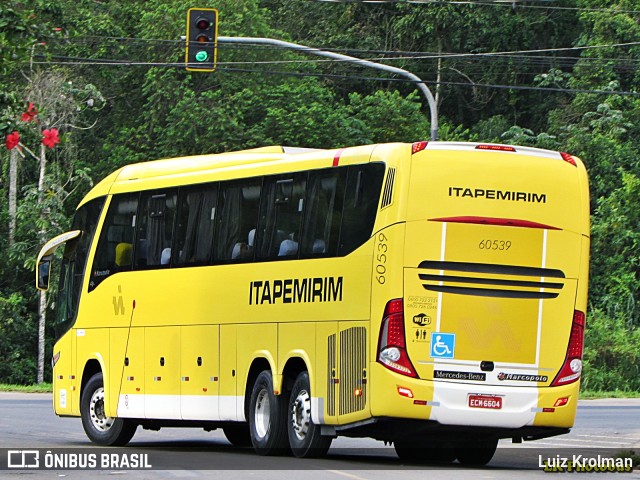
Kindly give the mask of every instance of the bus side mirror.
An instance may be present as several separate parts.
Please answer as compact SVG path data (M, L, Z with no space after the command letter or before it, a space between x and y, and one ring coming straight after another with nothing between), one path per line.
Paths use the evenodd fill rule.
M40 261L37 266L36 273L36 287L40 290L48 291L49 287L49 281L52 255L48 255L43 257Z

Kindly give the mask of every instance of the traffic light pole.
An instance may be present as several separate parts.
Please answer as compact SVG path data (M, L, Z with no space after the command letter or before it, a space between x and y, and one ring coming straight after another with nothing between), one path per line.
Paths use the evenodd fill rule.
M431 92L424 82L417 76L403 69L353 57L306 46L274 39L249 37L225 37L219 36L217 39L218 43L237 44L254 44L272 45L311 54L351 63L366 67L384 71L400 75L414 82L426 99L430 109L431 135L431 140L438 140L438 122L437 105Z

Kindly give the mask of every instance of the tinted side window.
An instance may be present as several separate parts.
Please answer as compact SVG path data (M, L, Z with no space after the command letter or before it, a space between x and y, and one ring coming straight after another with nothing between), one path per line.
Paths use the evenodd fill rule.
M339 255L346 255L364 243L371 235L376 216L384 171L384 164L380 163L370 163L372 164L349 166L348 173L340 237Z
M152 191L150 192L142 192L140 199L140 217L138 223L135 251L135 260L136 268L141 269L152 267L169 265L172 257L172 252L171 248L173 228L177 199L177 191Z
M306 173L265 178L264 192L262 197L261 218L258 230L258 258L266 259L271 258L297 258L299 248L301 224L305 205Z
M100 235L90 276L89 291L93 290L106 278L116 272L130 270L132 265L132 251L138 201L138 194L127 194L113 197Z
M218 186L214 184L208 184L190 188L183 188L180 193L177 215L176 234L174 241L174 247L176 251L174 258L174 265L203 265L209 263L211 259L216 216L216 207L218 191Z
M333 256L337 254L347 169L343 168L332 168L326 170L314 171L310 174L307 191L307 204L304 219L303 233L301 245L301 256L305 257L326 256Z
M90 248L105 200L104 196L89 202L78 209L72 224L71 230L79 229L83 232L78 239L67 242L63 256L54 323L56 338L60 337L71 325L75 319L77 309L81 294L81 289Z
M245 261L253 259L253 253L255 242L255 236L259 213L261 189L261 179L248 179L240 182L231 182L221 185L218 200L218 215L217 229L214 250L214 260L219 261Z

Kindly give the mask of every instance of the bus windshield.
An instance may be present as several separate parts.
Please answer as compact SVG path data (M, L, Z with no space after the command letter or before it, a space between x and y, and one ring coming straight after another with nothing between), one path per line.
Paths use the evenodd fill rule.
M72 230L81 230L82 234L75 239L67 242L63 255L60 273L60 279L55 310L54 327L56 339L60 338L72 325L75 321L81 290L84 271L90 247L105 199L101 197L93 200L82 206L76 212L72 225Z

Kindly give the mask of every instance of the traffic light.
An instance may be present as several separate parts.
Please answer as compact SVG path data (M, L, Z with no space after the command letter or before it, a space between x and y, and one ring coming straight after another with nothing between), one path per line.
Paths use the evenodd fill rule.
M193 8L188 10L187 19L186 70L193 71L214 71L217 54L217 34L218 12L216 9L208 8Z

